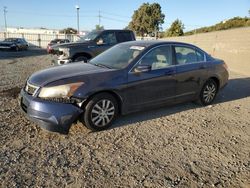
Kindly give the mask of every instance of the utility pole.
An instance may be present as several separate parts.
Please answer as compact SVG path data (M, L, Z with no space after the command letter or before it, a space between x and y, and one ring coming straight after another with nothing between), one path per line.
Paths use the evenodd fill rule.
M5 31L7 34L7 21L6 16L7 12L7 8L8 7L4 6L4 13L5 27Z
M98 19L99 17L99 26L101 26L101 14L99 9Z
M77 4L75 7L77 11L77 23L78 35L79 33L79 10L80 8Z

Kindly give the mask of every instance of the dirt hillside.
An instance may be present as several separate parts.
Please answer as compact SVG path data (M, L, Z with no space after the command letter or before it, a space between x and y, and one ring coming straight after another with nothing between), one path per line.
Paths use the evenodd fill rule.
M245 27L247 28L242 28L223 31L219 31L215 32L200 34L190 36L180 37L175 37L167 38L164 40L179 41L184 42L191 43L198 46L206 51L215 57L225 60L231 70L237 72L241 73L245 75L250 75L250 27Z

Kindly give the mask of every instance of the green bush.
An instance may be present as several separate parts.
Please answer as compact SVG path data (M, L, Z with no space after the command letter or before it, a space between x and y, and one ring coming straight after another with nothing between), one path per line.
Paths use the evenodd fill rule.
M226 21L221 22L215 25L207 27L204 27L197 29L186 32L184 35L190 35L199 33L203 33L215 31L225 30L234 28L245 27L250 26L250 18L245 17L243 18L239 17L235 17Z

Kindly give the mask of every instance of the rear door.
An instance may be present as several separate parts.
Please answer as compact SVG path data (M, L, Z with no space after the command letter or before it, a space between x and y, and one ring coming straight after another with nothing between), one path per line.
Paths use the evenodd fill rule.
M176 97L180 100L186 100L192 98L199 93L201 86L203 82L207 77L207 73L208 73L207 69L208 65L206 61L205 55L203 52L196 48L192 46L186 45L174 45L173 48L175 54L176 72L176 79L177 83L176 88Z
M132 69L128 74L128 84L126 90L126 101L124 101L125 105L129 108L128 111L132 111L141 110L143 107L160 105L169 102L174 102L176 80L175 79L175 67L172 60L172 51L170 45L163 45L153 49L144 56L134 67L134 68L139 65L151 65L151 70L147 72L139 72L141 73L136 72Z
M129 41L135 40L133 33L130 31L118 31L116 34L118 43Z

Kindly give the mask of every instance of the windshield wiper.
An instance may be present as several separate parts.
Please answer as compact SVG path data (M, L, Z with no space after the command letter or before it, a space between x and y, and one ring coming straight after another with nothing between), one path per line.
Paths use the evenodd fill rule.
M99 64L95 63L94 65L100 67L111 69L112 69L112 68L108 66L103 64Z

